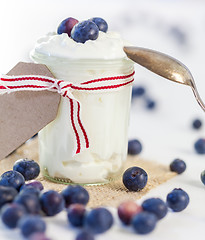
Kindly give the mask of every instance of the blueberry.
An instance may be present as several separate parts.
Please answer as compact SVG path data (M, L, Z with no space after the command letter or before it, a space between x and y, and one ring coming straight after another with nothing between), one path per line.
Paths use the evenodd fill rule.
M170 170L179 174L183 173L186 169L186 164L183 160L179 159L176 159L172 161L170 165Z
M202 125L202 121L199 119L195 119L192 124L192 127L195 129L200 129Z
M144 87L142 86L134 86L132 89L132 98L139 97L143 96L145 93L146 92Z
M85 230L84 230L79 233L78 234L75 240L94 240L94 238L93 234L92 234L89 232Z
M20 190L20 194L25 194L25 193L29 194L33 194L37 196L37 198L40 194L40 190L31 186L29 186L27 187L21 188Z
M132 155L136 155L140 153L142 150L142 145L140 141L136 139L132 139L134 140L129 140L128 143L128 154Z
M94 22L98 27L99 31L106 32L107 32L108 28L108 26L107 22L103 19L98 17L93 17L95 18L88 19Z
M145 200L142 204L142 206L143 210L154 214L156 215L157 219L161 219L165 217L168 211L168 210L167 206L165 202L159 198L152 198Z
M132 221L132 225L135 231L139 234L147 234L154 230L155 227L157 222L157 218L154 214L146 212L141 212L133 217Z
M79 185L71 185L67 187L61 192L61 193L65 200L66 206L67 208L70 204L77 203L85 205L88 203L89 199L89 195L87 190L81 186Z
M39 200L39 199L36 195L28 193L22 193L15 197L14 202L24 206L27 212L31 214L39 214L41 210L41 206Z
M23 185L20 190L21 190L28 187L32 187L39 190L40 191L42 191L44 188L41 182L36 180L32 180L28 182Z
M39 232L35 233L33 233L33 234L29 236L29 240L52 240L50 238L46 237L45 233Z
M98 26L93 22L88 20L79 23L74 26L71 32L71 37L74 41L82 43L84 43L88 40L96 40L98 38L99 32Z
M128 201L121 203L118 208L118 215L123 224L128 225L130 224L133 217L135 215L142 211L142 207L135 203L136 202L131 201Z
M63 210L65 206L65 202L63 196L57 192L53 190L43 192L40 196L40 201L43 212L48 216L53 216L59 213Z
M202 170L201 176L201 180L204 185L205 185L205 169L203 172Z
M4 186L0 186L0 208L7 203L9 203L13 202L14 198L18 195L18 191L15 188L11 187Z
M172 209L175 212L179 212L185 209L189 203L189 197L187 193L183 190L179 188L175 188L174 190L170 192L167 196L167 203L168 207Z
M19 220L20 220L21 216L22 218L26 213L26 212L25 208L21 205L14 203L10 203L12 204L8 204L4 205L2 209L1 210L1 218L3 223L9 228L16 228Z
M138 167L130 167L124 172L123 177L123 183L128 190L133 191L139 191L143 189L146 185L147 184L148 176L147 174L142 168Z
M75 25L79 22L77 19L70 17L62 21L58 27L57 32L58 34L67 33L70 38L71 35L71 31Z
M103 208L96 208L92 210L85 216L85 218L84 225L86 230L87 230L95 234L98 234L103 233L112 227L113 223L113 217L111 213L107 209Z
M68 219L72 226L73 225L75 227L79 227L83 226L83 223L86 210L84 205L80 204L73 204L69 206L67 214Z
M205 139L203 138L198 139L195 143L194 146L194 147L197 153L201 154L205 154Z
M4 173L3 173L0 178L0 185L5 186L9 186L14 188L18 191L19 191L21 186L25 183L25 180L22 174L16 171L8 171Z
M26 181L29 180L35 179L39 175L40 171L40 167L39 167L38 163L33 160L27 159L20 159L16 161L13 167L13 171L14 170L21 173L24 177Z
M35 233L41 232L39 233L44 233L46 229L46 225L43 219L39 216L27 215L20 219L19 223L18 225L20 229L23 236L27 238L28 237Z
M156 102L154 100L150 99L146 99L146 108L152 110L150 109L154 109L156 106Z

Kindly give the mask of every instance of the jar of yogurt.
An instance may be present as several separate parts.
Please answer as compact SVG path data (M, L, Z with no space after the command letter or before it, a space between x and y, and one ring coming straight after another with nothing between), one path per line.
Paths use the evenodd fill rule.
M73 154L75 146L75 136L73 133L73 127L70 118L70 105L68 99L61 97L61 101L56 119L39 132L39 159L41 167L45 176L52 180L65 183L94 184L99 184L108 182L112 180L122 172L123 166L127 156L127 149L128 137L127 137L131 96L131 83L119 88L107 91L82 91L72 90L72 95L81 103L81 119L89 140L89 147L77 154ZM65 34L50 34L40 39L31 53L31 57L34 62L44 64L48 67L55 77L55 78L76 84L80 84L92 80L106 78L113 78L121 76L129 76L129 79L133 79L133 73L134 69L133 62L128 59L123 51L123 47L125 43L121 38L119 34L112 32L100 32L98 39L94 41L90 40L83 44L75 42Z

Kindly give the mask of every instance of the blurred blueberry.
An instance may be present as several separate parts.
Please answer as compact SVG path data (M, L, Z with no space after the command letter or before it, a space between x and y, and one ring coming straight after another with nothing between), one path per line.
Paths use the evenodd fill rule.
M170 34L175 38L178 43L182 45L186 44L187 40L187 36L184 30L183 30L177 26L172 26L170 29Z
M0 186L0 208L7 203L9 203L13 202L14 198L18 195L18 191L15 188L11 187L4 186Z
M143 210L142 207L133 201L126 201L122 203L121 203L118 208L118 215L123 224L128 225L130 224L133 217L134 216L139 213Z
M4 173L3 173L0 178L0 185L5 186L9 186L14 188L18 191L19 191L21 187L25 182L25 180L22 174L16 171L8 171Z
M192 123L192 127L195 129L200 129L202 126L202 121L199 119L195 119Z
M36 233L41 232L39 233L44 233L46 229L46 225L44 220L39 216L27 215L20 219L19 223L18 225L21 231L22 235L26 238L27 238L33 234Z
M107 22L103 19L98 17L93 17L95 18L88 19L92 21L98 26L99 30L99 31L106 32L107 32L108 28L108 26Z
M170 192L167 196L167 203L168 207L172 209L175 212L179 212L183 210L188 206L189 202L189 197L187 193L183 190L179 188L176 188Z
M70 205L68 209L67 214L68 219L72 226L73 225L75 227L79 227L83 226L84 217L86 212L85 206L81 204L74 204Z
M154 214L146 212L141 212L133 217L132 222L133 229L139 234L147 234L153 231L155 228L157 222L157 218Z
M143 210L154 214L156 215L157 219L161 219L165 217L168 211L168 210L167 206L165 202L159 198L150 198L146 200L142 203L142 206Z
M145 93L146 92L144 87L142 86L133 86L132 91L132 98L139 97L143 96Z
M83 230L79 233L78 233L75 240L94 240L94 238L93 234L85 230Z
M96 208L94 209L93 209L85 215L85 219L84 223L85 229L95 234L98 234L103 233L111 228L113 224L113 217L109 210L108 210L105 208Z
M79 185L69 185L71 186L67 186L61 193L65 200L66 206L67 208L70 204L77 203L85 205L88 203L89 199L89 195L87 190L81 186Z
M59 213L63 210L65 206L65 202L63 196L59 193L53 190L49 190L42 193L41 193L40 197L40 201L43 212L48 216L53 216Z
M205 139L203 138L198 139L195 143L194 146L194 147L197 153L200 154L205 154Z
M150 99L146 99L146 108L152 110L150 109L154 109L156 106L156 102L154 100Z
M31 186L26 187L22 188L21 187L19 194L27 194L25 193L29 194L33 194L37 196L37 198L40 194L40 190Z
M2 207L1 212L1 218L3 223L9 228L16 228L19 220L20 220L21 216L22 217L26 214L26 210L25 209L22 205L15 203L10 203L12 204L7 204Z
M74 41L82 43L84 43L88 40L96 40L98 38L99 32L98 26L92 21L87 20L87 21L80 22L74 26L71 32L71 37Z
M46 237L45 233L39 232L35 232L37 233L33 233L33 234L29 236L29 240L52 240L50 238Z
M138 167L130 167L124 172L123 177L123 183L128 190L133 191L139 191L143 189L146 185L147 184L148 176L147 174L142 168Z
M28 193L20 193L14 200L14 202L24 206L27 212L31 214L40 214L41 209L41 205L40 204L39 199L36 195Z
M136 139L132 139L134 140L129 140L128 143L128 154L132 155L136 155L140 153L141 153L142 149L142 145L140 141Z
M32 180L28 182L27 182L22 186L20 190L21 190L28 187L32 187L39 190L40 191L42 191L44 188L41 182L36 180Z
M39 175L40 171L40 167L39 167L38 163L33 160L27 159L19 159L14 163L13 170L20 172L24 177L26 181L29 180L35 179Z
M172 161L170 165L170 170L179 174L183 173L186 169L186 164L183 160L179 159L176 159Z
M205 169L203 172L202 170L201 176L201 180L204 185L205 185Z

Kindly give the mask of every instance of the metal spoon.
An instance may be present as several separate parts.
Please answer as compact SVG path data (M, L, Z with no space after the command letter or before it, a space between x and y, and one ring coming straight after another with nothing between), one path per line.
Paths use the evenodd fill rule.
M205 112L205 105L200 97L193 78L189 70L186 66L176 59L163 53L148 49L144 48L136 47L126 47L125 45L124 50L128 58L129 58L135 62L146 68L151 71L165 78L178 83L190 86L198 103Z

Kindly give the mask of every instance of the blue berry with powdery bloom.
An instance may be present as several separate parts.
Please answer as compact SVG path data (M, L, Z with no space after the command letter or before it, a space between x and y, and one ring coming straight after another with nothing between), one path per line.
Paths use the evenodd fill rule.
M202 126L202 121L199 119L195 119L192 124L192 127L195 129L200 129Z
M46 225L44 220L39 216L27 215L20 219L19 223L18 225L20 229L23 236L27 238L33 234L36 233L44 233L46 229Z
M84 230L79 233L77 234L79 235L77 235L75 240L94 240L94 238L93 234L85 230Z
M38 196L34 195L35 194L26 193L22 193L18 195L14 200L14 202L19 204L23 205L28 213L33 214L40 214L41 208L41 207Z
M8 171L4 173L3 173L0 178L0 185L5 186L9 186L14 188L18 191L19 191L21 187L25 182L25 180L22 174L16 171Z
M148 176L146 172L142 168L138 167L131 167L126 170L123 175L123 183L128 190L133 191L139 191L143 189L146 185L147 184Z
M189 197L187 193L183 190L180 188L175 188L174 190L170 192L167 196L167 203L168 207L172 209L175 212L179 212L183 210L188 206L189 202Z
M98 27L99 31L106 32L107 32L108 28L108 26L107 22L103 19L98 17L93 17L95 18L88 19L94 22Z
M197 153L200 154L205 154L205 139L203 138L198 139L195 143L194 146L194 147Z
M74 26L71 32L71 38L75 41L80 43L84 43L89 40L96 40L98 38L99 32L98 26L92 21L88 20L86 21L80 22Z
M136 155L140 153L141 153L142 149L142 145L140 141L136 139L132 139L134 140L129 140L128 143L128 154L132 155Z
M88 203L89 199L89 194L87 190L81 186L79 185L69 185L71 186L67 186L61 193L64 198L66 205L66 207L70 207L68 206L75 203L77 203L85 205Z
M32 180L28 182L27 182L22 186L20 190L23 190L25 188L30 188L31 187L36 189L40 191L42 191L44 188L41 182L36 180Z
M77 19L70 17L62 21L58 27L57 32L58 34L67 33L69 37L71 36L71 32L73 28L79 21Z
M26 215L26 210L22 205L14 203L10 203L12 204L6 204L1 210L1 218L3 223L9 228L16 228L19 220L25 215Z
M40 194L40 190L36 188L29 186L31 187L25 187L20 189L20 193L18 194L33 194L37 196L37 198Z
M76 227L80 227L83 226L84 217L86 212L85 206L81 204L73 204L71 205L70 205L68 209L67 214L68 219L72 226Z
M33 160L27 159L20 159L16 161L13 167L13 170L20 172L24 177L26 181L29 180L35 179L39 175L40 171L40 167L39 167L38 163Z
M183 160L179 159L176 159L172 161L170 165L170 170L179 174L183 173L186 169L186 164Z
M168 211L168 210L167 206L165 202L159 198L152 198L145 200L142 204L142 206L143 210L154 214L156 215L157 219L161 219L165 217Z
M203 172L202 170L201 177L200 175L202 183L205 185L205 169Z
M14 198L18 195L18 191L15 188L11 187L4 186L0 186L0 208L7 203L9 203L13 202Z
M154 214L146 212L141 212L133 217L132 222L132 226L136 233L137 232L139 234L147 234L153 231L155 228L157 222L157 218Z
M59 193L53 190L49 190L44 192L40 195L40 201L43 212L48 216L53 216L59 213L63 210L65 206L65 202L63 196Z
M103 233L110 229L112 227L113 223L113 217L109 210L108 210L105 208L95 208L86 214L84 224L85 229L93 233L94 234L98 234Z

